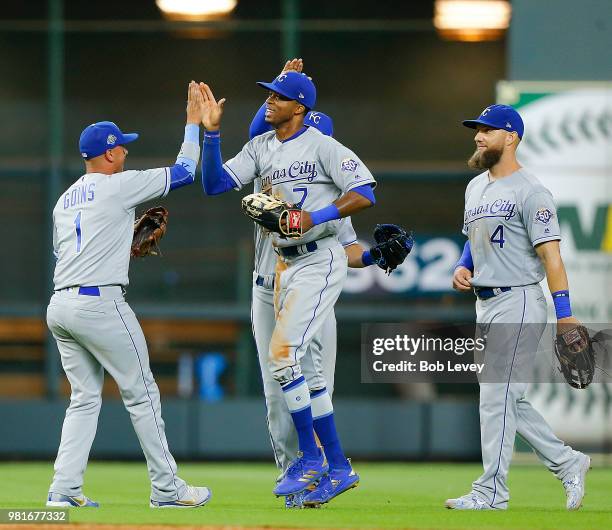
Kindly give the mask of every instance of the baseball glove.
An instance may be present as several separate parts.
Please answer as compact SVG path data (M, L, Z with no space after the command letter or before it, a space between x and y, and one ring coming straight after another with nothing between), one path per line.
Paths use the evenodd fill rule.
M592 381L594 376L595 366L595 354L592 342L587 329L581 325L562 333L557 334L554 344L554 348L556 356L559 362L561 372L570 386L579 389L585 389Z
M394 224L379 224L375 226L374 237L377 245L370 249L370 254L377 265L382 269L389 274L403 262L413 248L414 242L412 234L408 234L402 227Z
M245 214L268 231L278 233L284 238L298 238L302 236L302 210L291 204L265 193L256 193L245 196L242 200L242 208Z
M142 257L152 255L158 255L161 253L159 249L159 242L166 232L169 212L166 208L159 206L147 210L140 218L135 221L134 228L133 239L131 247L131 257Z

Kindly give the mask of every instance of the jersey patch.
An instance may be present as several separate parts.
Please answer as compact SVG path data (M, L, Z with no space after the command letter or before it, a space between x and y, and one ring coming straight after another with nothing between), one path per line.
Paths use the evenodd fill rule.
M346 171L352 171L354 172L357 168L359 164L355 160L348 158L346 158L342 160L341 165L341 170Z
M544 225L548 225L553 218L554 214L550 209L546 208L541 208L536 211L534 221Z

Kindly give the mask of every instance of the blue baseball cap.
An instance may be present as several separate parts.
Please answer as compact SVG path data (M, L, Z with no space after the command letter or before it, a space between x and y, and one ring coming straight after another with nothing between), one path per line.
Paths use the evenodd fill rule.
M333 136L333 122L331 118L327 115L321 112L313 111L309 111L306 115L304 121L304 125L313 127L319 130L323 134L329 136Z
M494 104L485 108L477 119L471 120L465 120L461 123L465 126L476 130L478 124L490 127L494 129L502 129L510 132L515 131L522 140L524 129L524 124L522 119L518 112L511 106L498 104Z
M257 82L258 85L274 92L303 104L306 108L310 109L314 108L316 101L316 89L314 84L310 78L302 73L291 71L279 75L271 83L261 82Z
M139 133L123 133L115 123L108 121L102 121L90 125L84 129L80 136L79 143L79 149L82 157L87 160L99 156L109 149L135 141L139 137Z

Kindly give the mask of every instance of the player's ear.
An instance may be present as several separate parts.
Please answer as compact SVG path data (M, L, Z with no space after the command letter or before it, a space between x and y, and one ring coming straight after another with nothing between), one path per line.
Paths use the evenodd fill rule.
M105 151L104 156L106 160L110 163L112 163L114 160L114 154L112 150L113 149L109 149Z
M298 104L295 109L294 114L298 115L299 114L306 114L306 109L304 105L300 104Z

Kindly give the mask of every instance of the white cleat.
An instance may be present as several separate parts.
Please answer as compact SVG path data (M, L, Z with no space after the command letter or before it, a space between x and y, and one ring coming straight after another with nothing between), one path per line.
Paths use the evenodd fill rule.
M47 507L63 508L82 507L99 507L99 503L96 502L83 495L77 496L69 496L62 494L51 492L49 492L46 504Z
M567 510L572 511L578 510L582 505L583 498L585 494L585 481L587 473L591 467L591 460L589 456L585 455L585 458L577 474L570 476L563 481L563 486L565 490L567 499L566 504Z
M475 493L471 492L458 498L452 499L447 499L445 502L445 507L449 509L462 510L493 510L493 508L485 501L477 496Z
M150 508L195 508L203 506L212 498L212 492L206 487L187 486L186 492L180 499L171 501L156 501L152 499L150 501Z

